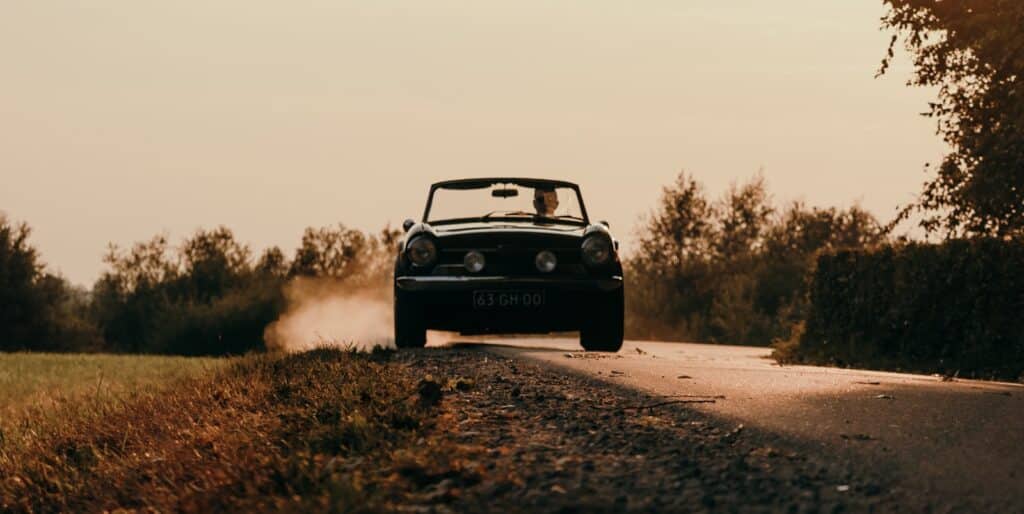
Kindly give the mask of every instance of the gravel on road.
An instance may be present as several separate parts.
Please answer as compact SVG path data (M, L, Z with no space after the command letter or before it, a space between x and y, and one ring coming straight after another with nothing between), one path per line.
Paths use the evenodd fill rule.
M410 505L396 506L397 510L432 512L913 512L955 511L955 505L936 505L894 485L884 469L875 469L868 463L842 462L825 453L808 453L805 445L718 420L688 408L688 403L728 401L721 397L658 398L572 373L468 349L430 349L399 354L394 358L425 378L422 384L437 381L447 393L430 401L438 401L444 422L438 423L434 441L420 441L443 450L449 472L423 480L423 494L408 497ZM400 473L430 475L421 470L405 469Z

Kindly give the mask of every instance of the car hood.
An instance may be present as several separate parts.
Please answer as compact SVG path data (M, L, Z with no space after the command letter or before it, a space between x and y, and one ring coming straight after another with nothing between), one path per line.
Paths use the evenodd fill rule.
M527 222L492 222L486 223L476 222L449 225L435 226L434 229L438 236L461 234L504 232L533 233L545 235L554 234L582 236L587 227L570 225Z
M436 226L434 230L438 238L448 245L465 246L476 246L480 244L497 243L521 244L531 246L538 244L555 247L577 247L587 227L550 224L541 224L530 222L495 222L493 223L471 223Z

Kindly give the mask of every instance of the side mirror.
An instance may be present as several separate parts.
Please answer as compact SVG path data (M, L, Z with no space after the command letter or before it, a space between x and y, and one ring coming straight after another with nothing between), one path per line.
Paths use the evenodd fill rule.
M406 219L403 223L403 229L406 233L407 232L415 225L415 221L412 219Z
M603 220L598 223L610 229L610 223L607 221Z

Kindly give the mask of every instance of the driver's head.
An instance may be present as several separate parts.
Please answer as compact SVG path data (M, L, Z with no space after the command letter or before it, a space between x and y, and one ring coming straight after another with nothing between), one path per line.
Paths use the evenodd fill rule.
M549 217L554 215L559 205L557 193L554 188L537 187L534 192L534 206L539 216Z

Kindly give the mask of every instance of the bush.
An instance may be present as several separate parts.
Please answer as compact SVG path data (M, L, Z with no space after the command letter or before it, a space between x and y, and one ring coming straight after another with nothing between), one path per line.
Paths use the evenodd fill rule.
M819 257L810 292L810 306L804 333L780 356L793 360L976 376L1017 379L1024 370L1024 279L1019 270L1024 269L1024 243L990 239L952 240L940 245L916 243L888 246L872 251L843 251Z
M275 321L284 310L285 302L281 284L275 280L261 283L253 283L244 288L238 288L208 303L200 302L189 303L178 308L158 313L154 324L157 329L150 339L150 347L146 350L153 353L194 356L219 355L238 355L265 349L264 334L266 327Z
M627 334L632 338L718 342L738 344L766 345L791 333L793 325L803 319L806 311L806 293L816 254L841 248L863 248L886 239L874 217L855 206L845 210L810 208L798 202L777 210L772 204L763 178L757 175L748 183L734 185L718 200L708 199L701 183L682 173L672 186L665 188L657 208L639 229L639 250L625 262L629 283L627 290Z

